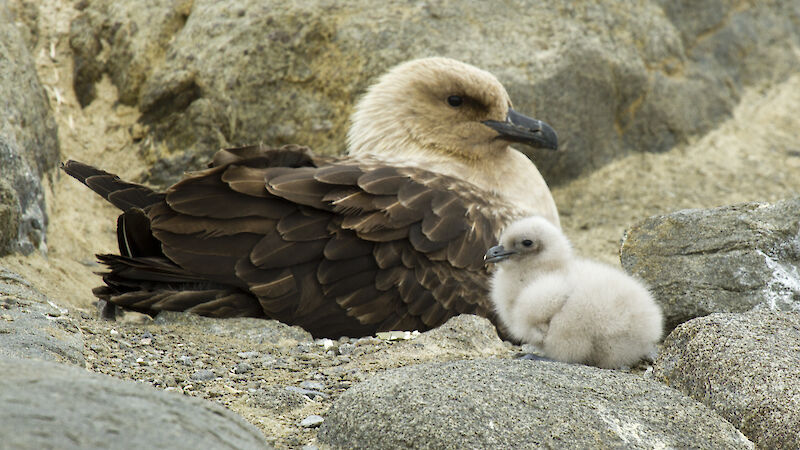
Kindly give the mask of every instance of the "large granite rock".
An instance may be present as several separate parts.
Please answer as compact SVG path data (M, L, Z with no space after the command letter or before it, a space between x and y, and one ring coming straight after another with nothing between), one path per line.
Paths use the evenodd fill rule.
M267 447L261 432L230 411L214 403L158 390L140 383L119 380L106 376L91 373L83 369L55 363L4 357L0 356L0 405L0 432L3 448L26 449L58 448L67 449L102 448L114 449L143 448L166 448L185 449L208 448L257 449Z
M84 342L80 331L67 310L61 308L37 291L25 280L18 275L0 267L0 357L14 357L45 360L72 364L83 367L85 362L83 354Z
M188 167L197 167L219 146L261 142L270 144L301 143L327 154L343 151L347 119L357 95L388 67L411 58L435 55L455 57L494 72L508 89L517 109L549 122L559 131L565 153L537 152L536 161L551 183L566 180L630 151L664 151L694 135L704 133L730 114L744 86L779 80L796 70L799 58L794 50L800 42L800 6L793 0L754 3L741 6L732 1L605 3L559 0L542 9L541 3L529 0L498 5L481 1L388 3L377 6L365 0L320 0L290 3L274 1L153 0L134 2L95 0L72 24L71 43L76 55L75 89L84 104L92 100L93 83L107 72L120 91L120 101L139 107L148 132L140 136L142 150L155 167L150 180L161 184L173 180ZM101 40L109 43L108 57L98 58Z
M43 190L40 181L43 174L56 166L59 154L57 131L44 90L39 82L35 67L26 43L5 3L0 3L0 98L3 106L0 123L0 255L13 251L31 252L36 249L46 250L45 239L46 215Z
M329 411L318 435L320 441L335 448L688 448L752 448L752 443L733 427L708 408L658 383L634 375L584 366L519 360L483 359L479 360L417 365L388 371L351 388L340 397Z
M665 340L661 353L654 365L654 376L670 386L709 406L735 426L761 449L800 448L800 361L800 313L757 312L741 314L714 314L682 324Z
M622 266L629 272L645 280L650 286L657 300L664 309L667 331L687 320L715 312L743 312L753 310L800 310L800 198L797 198L772 204L750 203L704 210L685 210L650 218L632 227L626 232L620 252Z

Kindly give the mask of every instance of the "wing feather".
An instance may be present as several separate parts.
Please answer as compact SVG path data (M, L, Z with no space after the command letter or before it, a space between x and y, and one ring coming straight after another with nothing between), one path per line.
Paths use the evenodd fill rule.
M108 261L107 286L99 293L117 303L142 311L180 308L211 315L260 315L307 327L313 334L331 336L368 334L383 329L425 329L437 326L456 313L473 312L491 316L488 300L488 277L482 259L485 249L493 245L503 222L485 211L492 211L493 193L476 192L470 184L419 168L386 167L372 160L317 158L301 147L275 149L255 146L219 151L209 169L189 174L164 194L149 194L106 173L85 172L98 178L99 189L120 204L132 197L140 202L151 201L146 209L130 213L119 245L146 250L130 250L130 261Z

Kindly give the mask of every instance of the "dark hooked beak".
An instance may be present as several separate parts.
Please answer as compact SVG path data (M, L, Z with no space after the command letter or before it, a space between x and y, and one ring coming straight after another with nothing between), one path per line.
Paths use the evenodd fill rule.
M502 122L491 120L481 122L499 133L498 139L502 139L510 142L526 144L533 147L557 150L558 146L558 140L556 132L546 123L520 114L509 108L506 120Z
M490 248L487 252L484 257L484 264L493 263L506 259L512 255L518 253L514 251L509 251L505 249L502 245L498 245Z

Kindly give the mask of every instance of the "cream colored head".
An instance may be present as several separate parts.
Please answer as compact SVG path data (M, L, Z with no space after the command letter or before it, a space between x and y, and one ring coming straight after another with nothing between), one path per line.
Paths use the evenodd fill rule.
M470 65L446 58L436 57L414 60L398 65L380 78L366 93L356 106L348 136L348 152L355 155L369 154L392 157L401 149L404 157L419 155L435 155L464 160L480 160L508 148L509 141L483 122L490 121L507 124L511 102L502 84L491 74Z
M571 244L561 230L549 221L539 216L533 216L513 222L500 234L499 245L488 250L485 259L488 263L497 263L501 266L509 266L524 273L564 268L573 257Z

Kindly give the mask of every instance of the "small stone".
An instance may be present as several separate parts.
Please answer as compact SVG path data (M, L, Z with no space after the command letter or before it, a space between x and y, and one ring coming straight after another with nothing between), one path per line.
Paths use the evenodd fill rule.
M376 334L378 339L391 341L396 340L408 340L412 338L411 331L389 331L387 332L380 332Z
M113 336L113 335L117 335L119 334L115 329L111 329L109 332L109 334Z
M324 422L324 418L318 415L310 415L304 419L300 422L300 426L306 428L315 428L320 426Z
M307 444L303 446L302 445L301 450L318 450L318 447L312 444Z
M312 399L318 397L321 399L326 399L328 396L324 393L313 390L301 388L299 387L289 386L284 389L289 391L304 395Z
M238 356L243 359L248 359L255 358L261 355L260 354L260 353L256 351L248 351L246 352L238 352L237 355Z
M300 383L300 387L304 389L314 390L319 391L324 389L325 388L323 384L319 382L313 381L304 381Z
M237 374L241 374L246 373L252 370L252 365L246 362L240 362L234 367L233 372Z
M149 363L141 357L139 357L136 359L136 363L140 365L145 366L149 365Z
M215 379L216 377L215 373L210 370L204 369L202 370L197 370L189 377L193 380L198 381L207 381Z
M363 338L358 338L355 342L356 347L357 346L368 345L372 345L381 343L381 340L375 337L361 337Z
M221 397L225 393L221 388L217 387L211 387L213 388L209 388L206 392L206 394L208 398L212 398Z
M178 358L178 362L183 365L189 366L193 366L192 358L188 356L184 355L183 355Z
M328 350L332 347L334 346L334 342L330 339L326 338L322 339L318 339L314 342L319 346L322 346L324 350Z
M350 354L354 351L355 347L353 344L347 343L345 343L340 345L338 350L340 355L345 355Z

